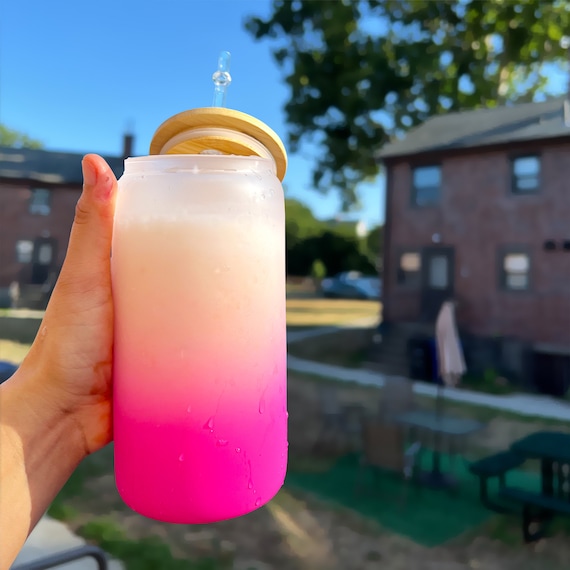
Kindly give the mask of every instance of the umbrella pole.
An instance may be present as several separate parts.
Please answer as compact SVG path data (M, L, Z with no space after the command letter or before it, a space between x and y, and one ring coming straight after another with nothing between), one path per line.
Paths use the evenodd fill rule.
M438 384L436 399L436 416L438 420L443 416L445 399L444 401L444 394L445 382L441 383L443 384Z
M434 474L437 478L441 478L441 448L442 438L440 433L436 431L436 438L433 461L433 470ZM438 384L435 407L436 417L438 421L442 418L444 409L444 381L442 377L442 384Z
M433 430L433 449L431 470L423 474L422 478L425 484L433 488L444 488L448 486L448 482L446 476L442 473L441 466L441 449L442 435L439 429ZM439 423L443 413L444 395L444 386L438 383L435 401L435 413L436 423Z

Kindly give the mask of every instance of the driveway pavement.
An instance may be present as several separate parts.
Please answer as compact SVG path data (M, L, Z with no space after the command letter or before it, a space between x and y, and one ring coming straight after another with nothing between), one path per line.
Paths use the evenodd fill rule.
M72 533L64 523L54 520L46 515L40 521L30 535L13 566L28 563L59 552L79 547L86 544L85 540ZM55 567L59 570L97 570L97 563L91 558L86 558ZM118 560L109 560L109 570L123 570L124 566Z

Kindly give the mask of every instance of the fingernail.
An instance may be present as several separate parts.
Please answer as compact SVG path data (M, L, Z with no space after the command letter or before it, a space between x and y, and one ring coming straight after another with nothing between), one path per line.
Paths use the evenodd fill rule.
M93 164L88 161L84 159L82 162L82 168L84 184L91 186L95 185L97 181L97 174Z

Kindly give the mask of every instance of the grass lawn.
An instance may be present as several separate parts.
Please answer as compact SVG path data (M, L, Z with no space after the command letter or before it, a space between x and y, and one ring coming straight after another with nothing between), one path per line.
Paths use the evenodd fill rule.
M24 344L4 339L0 339L0 360L5 360L16 364L20 364L29 350L30 346L29 344Z
M293 356L304 359L347 368L360 368L369 358L373 337L376 331L372 328L342 328L335 332L306 339L301 342L294 342L288 345L288 352Z
M287 303L287 326L292 328L333 326L347 323L365 318L379 318L381 306L379 302L375 301L347 300L318 298L288 298Z

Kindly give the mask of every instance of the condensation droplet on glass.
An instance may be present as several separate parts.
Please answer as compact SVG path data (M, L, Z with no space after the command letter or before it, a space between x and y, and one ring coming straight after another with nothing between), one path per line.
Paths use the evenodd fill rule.
M217 446L223 447L228 445L228 440L220 439L217 442Z
M221 272L220 268L215 268L214 273L216 274L220 274Z
M208 421L204 424L203 428L206 429L213 431L214 423L214 418L213 416L208 419Z
M181 462L183 462L185 458L184 454L180 454L178 460Z
M285 417L288 418L289 418L289 414L286 410L285 412Z
M259 412L260 414L264 414L266 407L265 399L266 398L262 397L259 403Z
M236 447L235 449L236 453L240 453L241 452L241 448L240 447Z
M257 498L255 502L255 506L260 506L261 504L261 498Z
M188 405L187 408L187 413L191 413L192 409L191 405Z
M251 479L250 479L248 483L248 489L252 489L253 487L253 483Z

